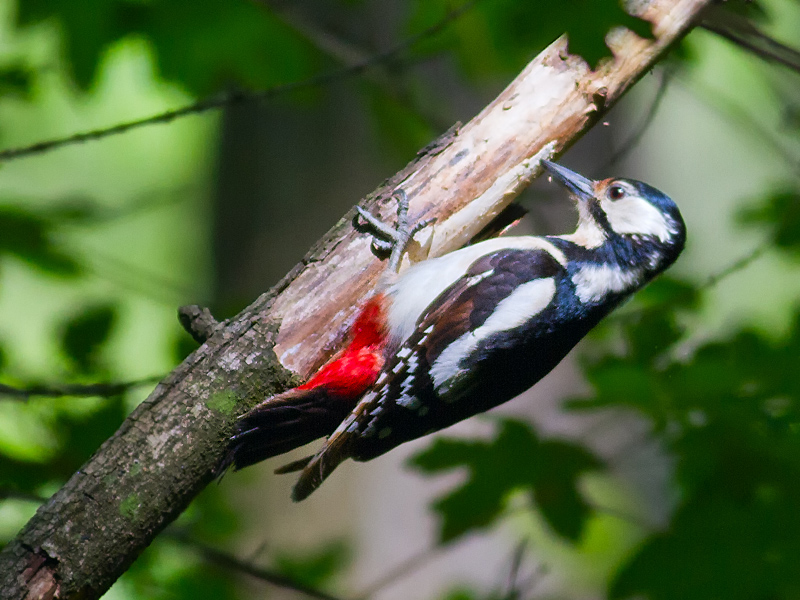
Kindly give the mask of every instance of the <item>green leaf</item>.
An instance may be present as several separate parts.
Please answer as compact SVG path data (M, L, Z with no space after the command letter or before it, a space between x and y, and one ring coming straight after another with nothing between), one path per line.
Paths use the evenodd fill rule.
M768 14L763 3L756 0L727 0L723 6L725 10L742 16L756 23L763 23L767 22Z
M107 304L86 308L79 314L69 320L63 327L61 338L61 348L63 352L72 362L78 371L82 373L90 373L102 370L101 350L108 340L117 319L117 307Z
M507 592L494 591L486 592L480 592L465 588L457 588L447 593L443 598L443 600L513 600L517 598L517 594L511 595Z
M759 205L745 209L738 216L738 222L747 225L758 225L763 226L767 229L774 244L779 248L792 253L796 256L800 256L800 193L795 189L786 189L769 195L761 201Z
M671 600L677 598L688 600L748 600L758 598L796 598L800 589L800 572L797 568L797 558L800 554L800 472L795 465L780 465L768 458L734 452L712 474L702 491L695 494L678 510L668 531L652 537L621 571L612 586L610 597L615 598L645 596L651 600Z
M126 597L154 600L234 600L242 597L235 571L216 564L212 561L203 559L191 544L187 545L166 536L159 536L137 559L120 580L126 592Z
M177 525L190 532L190 537L212 545L221 545L239 530L242 513L230 505L228 495L224 487L218 486L208 486L193 500L190 508L181 515Z
M110 45L133 31L132 25L138 20L133 17L133 13L146 10L146 5L139 2L115 0L26 0L18 4L18 23L23 26L47 20L57 20L60 25L67 61L73 79L81 89L88 89L94 80L103 54Z
M448 439L438 439L426 450L413 457L411 464L423 473L434 473L466 467L470 475L464 484L434 503L434 507L442 518L440 538L444 542L449 542L473 530L489 526L501 516L507 497L515 491L526 491L554 530L559 534L573 541L579 537L589 512L589 508L577 490L577 480L581 473L598 468L598 461L583 449L561 442L539 440L528 425L512 420L500 420L498 437L490 442Z
M25 261L44 272L52 275L72 277L80 274L81 270L76 260L71 256L59 249L53 240L54 224L44 217L26 209L10 206L0 207L0 258L5 254L13 255Z
M636 294L636 303L637 309L649 311L656 310L663 313L666 306L672 309L697 309L700 303L700 294L694 284L672 277L662 275Z
M247 0L197 0L193 2L117 0L27 0L20 5L19 22L22 26L46 20L56 20L60 25L67 61L74 80L81 89L87 90L96 78L99 66L104 55L112 45L127 37L141 36L149 40L152 45L161 74L167 78L181 83L197 95L206 95L234 85L246 88L260 88L309 76L314 71L318 54L310 46L263 5Z
M29 100L32 92L33 72L31 69L21 64L12 64L0 67L0 97L4 97L14 95Z
M651 24L625 13L618 0L572 0L568 3L554 4L545 0L497 0L492 2L481 2L451 25L444 34L422 47L423 52L439 51L446 45L456 53L464 69L472 75L495 76L501 70L516 72L533 57L562 34L568 34L570 51L580 55L594 68L602 57L611 56L604 40L611 28L623 25L643 37L652 37ZM441 21L452 9L452 3L446 0L416 2L409 26L415 32Z
M562 11L567 18L566 27L570 51L581 56L594 68L599 63L600 59L611 56L610 50L605 43L605 37L612 28L621 26L629 29L641 37L646 38L652 38L652 25L646 21L637 18L630 15L623 10L618 0L573 0L569 9Z
M174 363L177 364L181 362L199 347L198 342L193 339L183 328L177 330L171 346L171 355Z
M142 32L151 40L157 53L159 69L165 77L182 82L193 92L202 96L234 84L249 89L261 88L306 78L316 71L319 56L315 50L262 4L246 0L197 0L193 2L163 1L156 3ZM192 48L192 52L186 52L185 48Z
M95 202L88 198L80 196L74 196L59 200L49 205L41 211L41 217L47 220L53 228L65 225L73 225L77 226L88 225L92 225L102 221L107 211L102 208Z
M125 416L125 408L122 396L97 400L81 399L77 401L85 405L94 403L95 407L91 410L68 413L57 411L52 422L48 424L53 433L57 449L45 462L31 462L19 460L6 456L0 457L0 487L8 487L31 494L37 494L44 485L55 483L61 485L118 429ZM52 404L52 398L45 401Z
M96 451L120 426L126 415L125 405L122 396L103 398L97 401L97 408L84 415L58 415L57 428L60 433L60 444L62 450L55 462L60 466L60 475L67 478Z
M160 588L160 595L154 597L151 589L145 589L140 597L146 597L152 600L234 600L241 597L238 593L237 579L229 569L225 569L213 564L204 564L192 568L173 578L166 587L167 589Z
M619 573L610 591L613 598L641 596L656 600L672 598L716 598L735 599L796 597L800 589L796 560L800 553L800 520L796 508L800 499L800 380L796 376L800 345L800 310L789 332L781 339L771 339L756 331L742 330L729 338L699 346L690 357L671 362L650 346L671 343L675 314L652 310L647 319L628 319L621 325L628 349L625 357L608 357L589 365L587 373L595 392L590 404L606 406L631 405L653 420L660 438L675 459L676 479L683 499L668 530L656 534L639 549Z

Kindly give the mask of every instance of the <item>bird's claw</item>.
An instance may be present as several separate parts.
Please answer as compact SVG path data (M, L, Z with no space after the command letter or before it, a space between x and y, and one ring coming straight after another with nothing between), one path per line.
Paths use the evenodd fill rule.
M393 227L385 223L361 207L356 207L359 216L364 219L365 223L372 231L372 244L375 250L382 253L390 253L389 258L388 269L394 272L398 270L402 256L408 244L415 234L435 221L435 219L429 219L418 222L413 226L409 226L408 218L409 200L404 190L398 188L393 195L398 201L396 226Z

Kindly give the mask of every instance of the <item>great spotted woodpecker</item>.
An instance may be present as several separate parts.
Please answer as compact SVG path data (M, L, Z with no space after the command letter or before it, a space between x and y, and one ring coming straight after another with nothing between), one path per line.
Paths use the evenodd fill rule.
M407 441L441 429L500 404L527 390L553 369L604 316L674 262L685 245L685 224L673 200L647 184L622 178L593 181L554 163L542 160L542 166L576 198L579 217L577 230L570 235L509 237L488 240L415 265L382 286L364 305L352 328L349 345L305 384L264 401L238 421L228 460L238 469L328 435L317 454L284 467L277 472L303 470L292 494L295 501L305 499L344 459L370 460ZM366 213L359 211L383 238L390 238L393 245L388 272L392 275L415 228L408 227L405 195L400 193L397 230L391 230Z

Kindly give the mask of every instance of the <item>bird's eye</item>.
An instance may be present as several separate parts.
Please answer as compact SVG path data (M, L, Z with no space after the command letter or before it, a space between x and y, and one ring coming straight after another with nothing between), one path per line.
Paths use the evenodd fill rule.
M622 199L626 194L626 193L623 187L618 185L612 185L608 190L607 194L610 199L614 201Z

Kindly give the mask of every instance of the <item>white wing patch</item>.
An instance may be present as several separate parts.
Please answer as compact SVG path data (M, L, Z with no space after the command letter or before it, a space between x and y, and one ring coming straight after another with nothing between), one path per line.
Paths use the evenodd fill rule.
M513 329L532 319L549 305L555 295L556 285L553 277L530 281L521 285L499 303L490 317L479 328L464 334L446 347L432 365L430 374L437 393L443 398L447 398L446 392L453 387L459 377L467 372L460 366L462 361L474 351L480 342L495 333Z
M567 260L563 252L550 242L541 238L529 237L506 237L488 240L447 254L443 256L418 263L403 273L398 281L386 292L391 299L388 317L391 338L396 343L401 344L413 333L417 323L422 314L442 292L464 275L470 265L483 256L494 251L520 249L524 250L535 249L544 250L562 265L566 265Z
M623 292L635 288L641 280L642 274L641 269L631 269L625 270L617 266L587 264L583 266L572 276L572 280L576 287L576 294L582 303L602 300L609 292Z

